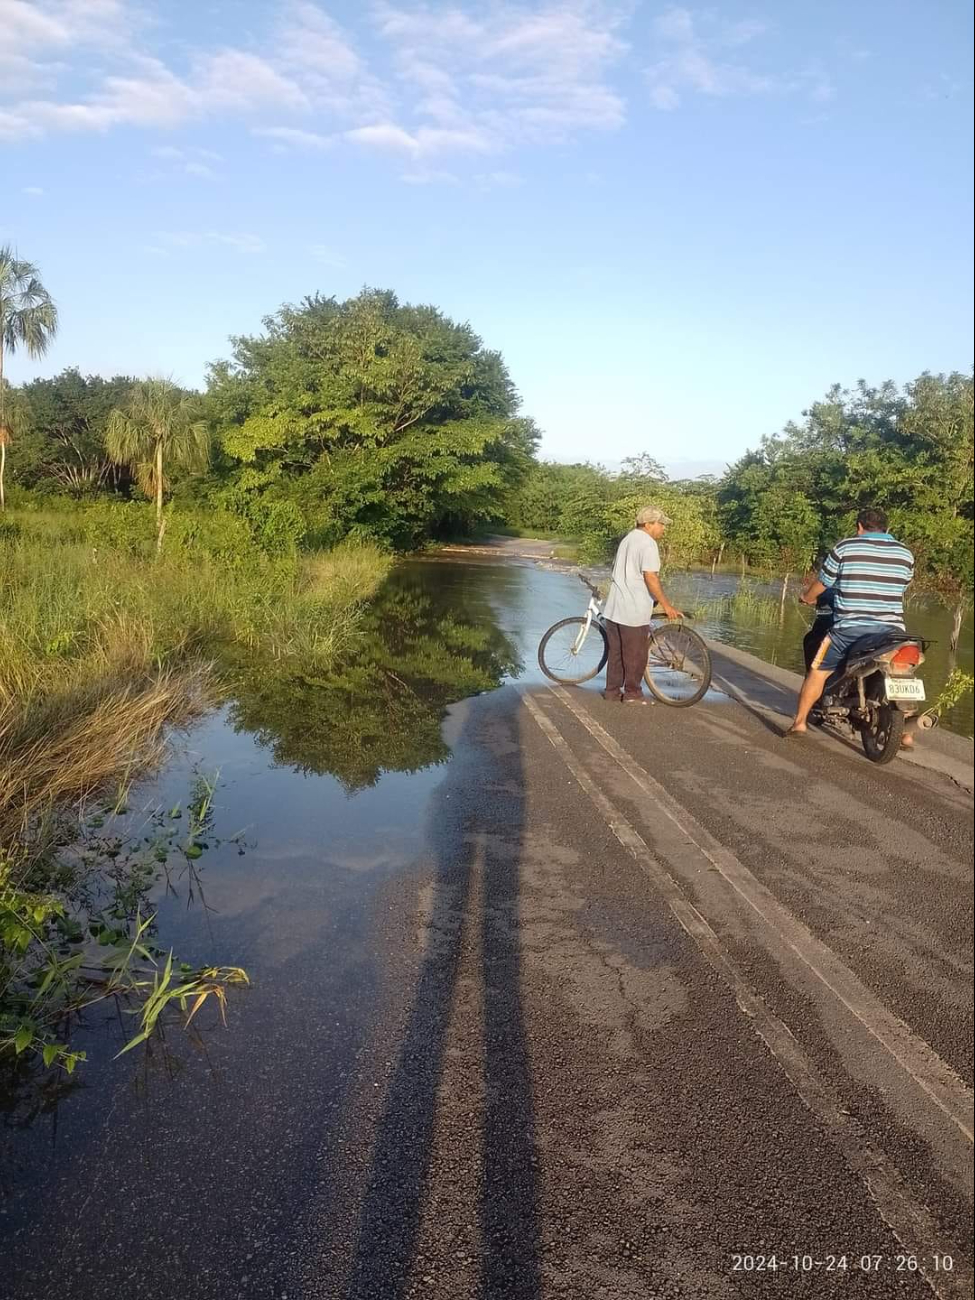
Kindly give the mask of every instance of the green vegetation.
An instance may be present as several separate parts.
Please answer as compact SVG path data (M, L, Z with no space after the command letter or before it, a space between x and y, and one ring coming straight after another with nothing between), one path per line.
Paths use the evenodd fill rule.
M957 374L924 375L901 391L891 382L874 389L861 382L852 393L836 388L806 412L802 424L789 424L781 435L766 439L734 465L716 489L722 534L748 560L783 573L804 569L839 536L852 533L857 510L868 503L888 511L892 531L910 545L917 557L917 585L942 597L956 611L953 642L956 646L964 609L970 604L973 582L973 377Z
M157 549L161 551L165 528L163 505L167 471L172 465L185 470L203 470L209 465L210 435L206 424L200 416L199 400L183 393L171 382L156 379L134 384L124 408L113 409L108 419L105 431L106 450L112 461L128 469L143 492L155 502Z
M625 461L619 473L610 474L600 466L537 463L506 501L506 521L520 530L552 530L580 542L583 560L605 560L641 505L650 502L661 506L674 520L662 548L670 566L715 565L733 557L745 569L781 577L783 601L790 577L805 572L837 538L853 532L857 510L870 504L888 511L892 530L913 548L918 559L916 589L940 596L954 611L953 645L957 645L964 610L970 605L973 582L973 376L954 374L924 375L902 390L890 382L874 389L862 383L852 392L836 388L778 436L765 438L718 479L669 482L659 464L645 455Z
M580 559L591 564L608 559L621 535L630 529L640 507L650 502L663 508L674 520L662 547L667 563L678 566L710 562L720 545L713 481L669 482L661 466L646 454L624 462L619 474L610 474L599 465L538 463L506 501L506 519L523 534L555 534L580 543Z
M390 579L381 608L368 605L395 553L493 528L559 538L587 562L606 560L642 505L653 502L673 517L662 549L671 567L733 563L782 580L782 608L790 577L807 568L869 502L889 510L893 528L917 551L919 584L955 609L955 642L972 586L972 377L924 375L907 387L835 389L778 436L765 439L721 477L672 483L651 455L634 456L615 474L595 465L558 465L537 461L537 428L525 416L501 356L433 307L401 304L392 293L368 289L344 302L316 295L267 317L263 335L234 337L230 358L211 365L204 393L189 392L164 379L84 377L75 369L12 389L3 378L4 356L18 347L40 356L57 329L57 312L35 267L0 248L0 508L0 742L0 1047L68 1067L73 1053L63 1028L90 994L92 945L104 948L99 985L140 1004L142 1033L168 1005L221 997L240 972L181 972L153 949L145 886L175 851L192 863L203 840L94 843L86 860L72 849L92 831L88 818L113 816L129 784L158 761L167 730L185 724L228 686L237 723L263 737L283 762L334 774L351 790L445 756L439 723L449 702L497 684L516 661L490 619L463 619L400 576ZM744 587L727 615L764 621L768 600Z
M7 420L4 366L5 353L11 353L22 347L33 357L39 357L46 351L57 330L57 310L50 296L40 280L37 268L30 263L16 257L11 246L0 246L0 512L5 508L5 476L7 448L12 439L13 431Z
M237 515L181 513L158 556L154 509L146 504L106 504L57 510L10 510L0 531L0 580L4 608L0 624L0 1048L71 1070L77 1059L66 1030L82 1008L107 997L125 998L138 1008L137 1035L151 1030L166 1006L193 1007L245 978L236 968L187 971L153 948L145 892L173 852L187 862L199 855L197 834L161 853L159 838L123 853L119 843L97 843L81 856L73 848L124 803L128 786L158 762L168 730L188 723L252 663L323 672L355 636L360 611L387 571L389 561L375 546L346 546L320 555L260 546L260 535Z
M975 689L975 676L956 668L951 671L947 680L930 711L940 716L953 708L970 693Z
M430 307L401 306L393 294L366 291L345 304L315 296L266 320L266 337L234 339L233 361L211 367L206 404L220 444L225 499L243 513L258 512L275 502L298 505L310 536L326 545L348 537L368 538L402 550L432 537L469 529L498 514L502 497L529 467L537 436L531 422L517 417L518 398L499 354L486 350L468 326L455 324Z

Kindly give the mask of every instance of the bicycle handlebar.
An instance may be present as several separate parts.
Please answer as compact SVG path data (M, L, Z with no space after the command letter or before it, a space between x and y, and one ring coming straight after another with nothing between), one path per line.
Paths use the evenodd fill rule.
M603 598L601 591L581 573L577 573L578 578L596 599L601 601ZM693 621L697 615L689 611L683 611L682 618L688 621ZM659 606L655 606L653 618L655 619L667 617L662 613L658 613Z

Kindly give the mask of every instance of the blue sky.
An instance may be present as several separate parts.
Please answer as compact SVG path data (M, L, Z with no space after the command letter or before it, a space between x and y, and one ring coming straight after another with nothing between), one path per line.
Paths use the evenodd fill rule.
M957 0L821 0L689 7L650 3L310 3L305 0L0 0L0 235L38 265L62 312L58 343L40 364L14 359L14 381L74 364L87 372L166 373L199 385L209 361L227 354L227 335L257 331L263 315L314 290L346 297L368 283L444 308L502 351L551 458L615 460L645 450L682 473L720 466L798 413L833 382L908 380L923 370L968 369L972 360L972 7Z

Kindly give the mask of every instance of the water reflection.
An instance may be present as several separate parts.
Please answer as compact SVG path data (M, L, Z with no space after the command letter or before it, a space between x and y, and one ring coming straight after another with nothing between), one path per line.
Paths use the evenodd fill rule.
M236 692L231 717L236 730L250 732L272 751L276 761L307 774L332 775L350 792L374 786L384 772L415 772L447 760L450 750L440 730L446 710L451 703L498 687L506 676L517 676L523 668L515 643L500 629L482 583L468 586L459 602L454 591L432 582L421 564L395 570L368 611L352 652L328 674L314 678L264 664L245 675Z

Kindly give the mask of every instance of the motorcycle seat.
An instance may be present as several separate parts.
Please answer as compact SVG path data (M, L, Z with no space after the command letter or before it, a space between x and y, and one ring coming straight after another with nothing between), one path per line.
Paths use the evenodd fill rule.
M881 651L905 644L915 644L924 649L927 644L923 639L894 628L866 633L852 643L843 662L837 667L827 680L824 690L824 696L840 681L845 674L860 664L872 659Z

